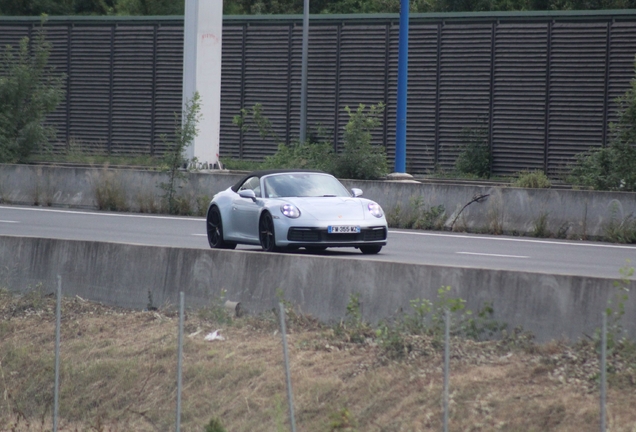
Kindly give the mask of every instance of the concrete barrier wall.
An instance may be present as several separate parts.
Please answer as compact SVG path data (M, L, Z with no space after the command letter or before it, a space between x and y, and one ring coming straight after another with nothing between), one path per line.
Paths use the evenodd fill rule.
M78 241L0 236L0 285L23 291L33 288L40 283L46 292L53 292L56 285L56 275L62 275L64 294L131 308L147 308L150 293L154 305L177 304L179 291L185 291L187 305L201 307L220 297L221 290L226 290L228 299L241 302L249 312L256 313L273 308L277 302L277 289L302 311L326 321L343 318L351 294L360 294L364 319L373 322L393 316L400 310L410 311L409 301L420 298L435 300L440 286L452 286L450 297L466 299L468 308L476 311L487 302L492 301L496 320L508 323L510 329L519 326L534 333L540 341L563 337L572 339L591 334L600 326L601 312L616 289L612 280L607 279L479 269L406 264L290 254L270 254L259 252L186 249ZM636 335L636 296L632 295L626 306L625 324L632 336Z
M362 188L365 196L380 203L387 213L399 206L406 211L412 208L411 201L419 198L425 208L441 205L446 209L445 225L448 229L456 218L454 229L476 232L498 232L523 235L532 234L542 217L545 221L547 229L555 235L571 238L603 237L608 223L613 219L620 221L636 214L636 193L631 193L544 189L527 189L485 185L471 185L440 183L409 183L390 181L368 181L344 180L345 186ZM5 203L98 208L96 189L107 187L122 198L130 211L149 211L160 207L163 190L158 186L167 180L165 174L154 171L118 170L18 165L0 165L0 199ZM187 182L178 190L181 195L188 198L194 210L206 204L213 195L235 183L244 174L215 173L189 173ZM487 195L486 199L461 209L475 197Z

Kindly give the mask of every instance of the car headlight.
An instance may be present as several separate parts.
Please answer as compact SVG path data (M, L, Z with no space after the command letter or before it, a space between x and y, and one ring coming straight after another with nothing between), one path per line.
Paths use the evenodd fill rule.
M280 208L282 214L287 217L292 218L298 218L301 214L298 208L295 206L291 204L282 204Z
M383 217L383 213L382 209L379 204L373 202L368 204L368 209L373 216L377 218Z

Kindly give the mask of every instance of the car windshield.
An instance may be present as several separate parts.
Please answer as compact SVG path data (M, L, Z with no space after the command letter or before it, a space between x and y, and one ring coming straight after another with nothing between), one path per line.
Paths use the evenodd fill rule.
M284 197L352 197L349 192L337 179L330 175L314 173L286 173L280 174L270 175L264 178L265 194L264 196L269 198Z

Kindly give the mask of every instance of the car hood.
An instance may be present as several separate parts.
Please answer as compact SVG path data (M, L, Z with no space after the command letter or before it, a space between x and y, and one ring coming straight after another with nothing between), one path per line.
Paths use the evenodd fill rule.
M336 220L349 221L365 219L365 201L358 198L342 197L306 197L302 198L298 198L286 198L285 201L295 205L300 211L302 215L309 216L319 220Z

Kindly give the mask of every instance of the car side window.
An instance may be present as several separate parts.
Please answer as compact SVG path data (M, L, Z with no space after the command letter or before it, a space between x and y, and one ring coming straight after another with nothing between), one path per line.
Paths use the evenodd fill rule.
M244 190L253 190L256 197L260 197L261 195L260 179L257 177L250 177L252 178L247 179L239 189L239 191Z

